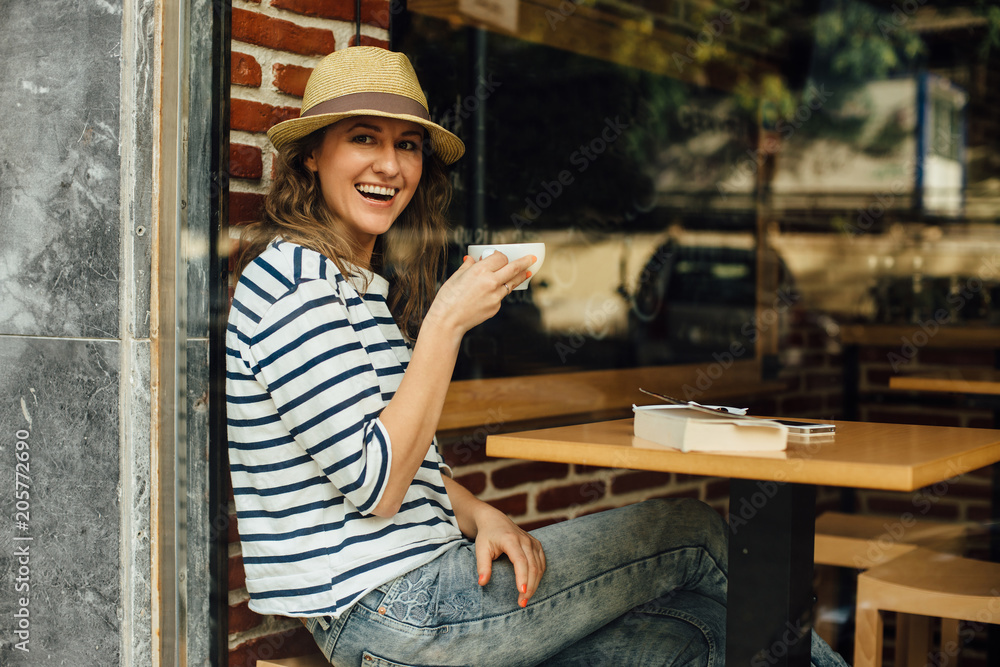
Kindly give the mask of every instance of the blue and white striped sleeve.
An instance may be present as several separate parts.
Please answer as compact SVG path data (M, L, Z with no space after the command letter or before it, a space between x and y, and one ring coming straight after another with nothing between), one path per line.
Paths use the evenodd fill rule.
M248 350L254 375L268 390L277 408L278 418L294 438L321 467L324 473L362 514L369 514L376 507L384 491L391 464L391 445L388 433L378 418L384 406L377 375L358 330L375 324L371 322L351 323L345 302L337 289L327 280L304 281L269 307L251 337Z

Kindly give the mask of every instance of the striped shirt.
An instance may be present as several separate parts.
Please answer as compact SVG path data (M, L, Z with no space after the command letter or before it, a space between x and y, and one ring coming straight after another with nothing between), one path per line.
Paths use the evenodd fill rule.
M395 517L385 519L371 513L382 497L392 462L391 438L378 417L399 386L411 353L386 306L387 281L373 273L346 278L329 258L290 242L276 241L246 268L236 287L227 330L227 403L230 465L251 610L260 613L292 616L339 615L375 587L428 562L462 538L441 475L450 473L433 442Z

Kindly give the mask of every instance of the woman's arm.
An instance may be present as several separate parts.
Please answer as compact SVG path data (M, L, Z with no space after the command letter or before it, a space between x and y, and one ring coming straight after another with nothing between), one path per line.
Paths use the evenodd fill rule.
M467 259L438 292L420 329L411 359L398 389L379 417L389 434L392 450L392 462L385 490L373 513L383 517L391 517L396 513L431 443L437 428L463 336L468 330L495 315L507 291L503 284L514 287L525 279L527 268L535 261L532 256L509 262L499 253L478 262Z
M469 491L449 477L444 476L443 480L456 515L462 533L468 538L475 541L479 585L486 585L490 580L492 569L492 561L504 554L508 556L514 568L519 603L523 608L537 589L546 567L545 555L541 544L537 539L514 524L505 514L477 498Z

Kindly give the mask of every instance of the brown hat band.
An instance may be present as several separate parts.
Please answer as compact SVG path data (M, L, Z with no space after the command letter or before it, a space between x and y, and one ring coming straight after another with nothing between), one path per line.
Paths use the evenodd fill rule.
M386 113L410 115L429 121L429 112L417 101L405 96L390 93L376 92L359 92L345 95L319 103L302 113L300 117L306 117L325 114L347 112L366 109L378 110Z

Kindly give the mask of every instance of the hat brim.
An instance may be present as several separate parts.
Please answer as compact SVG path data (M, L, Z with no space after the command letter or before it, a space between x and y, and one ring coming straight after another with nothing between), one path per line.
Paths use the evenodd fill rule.
M409 121L422 126L428 131L433 152L446 164L451 164L458 160L465 153L465 145L457 136L435 123L412 115L391 113L375 109L358 109L345 112L322 114L292 119L276 124L268 130L267 135L274 147L278 149L304 137L315 131L344 119L359 116L375 116Z

